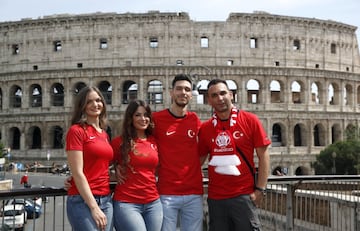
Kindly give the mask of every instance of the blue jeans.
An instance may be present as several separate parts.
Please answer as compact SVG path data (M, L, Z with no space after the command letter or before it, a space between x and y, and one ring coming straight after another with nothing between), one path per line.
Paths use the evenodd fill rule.
M89 208L83 199L80 195L67 196L67 214L70 225L71 224L73 231L97 231L99 230L92 216L91 212ZM113 208L111 195L106 196L94 196L101 210L103 211L107 218L107 225L105 231L112 231L113 225L112 223L113 219Z
M164 215L163 223L162 227L162 231L177 231L177 226L178 216L179 214L180 226L180 231L203 231L203 199L202 195L184 195L180 196L174 195L161 195L160 198L162 203Z
M114 226L117 231L123 230L124 231L160 231L161 229L163 218L163 212L161 203L159 198L155 201L145 204L126 203L119 201L113 201L114 211Z

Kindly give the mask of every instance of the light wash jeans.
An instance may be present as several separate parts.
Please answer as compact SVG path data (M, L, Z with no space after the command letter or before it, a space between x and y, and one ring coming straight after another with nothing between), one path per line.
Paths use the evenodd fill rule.
M159 198L155 201L145 204L127 203L113 200L114 212L114 224L116 231L160 231L161 229L163 218L163 214L162 205Z
M203 199L202 195L184 195L180 196L174 195L161 195L160 198L162 203L164 215L163 223L162 227L162 231L177 231L177 226L178 216L179 214L180 226L180 231L203 231Z
M71 224L73 231L97 231L99 230L92 216L89 208L83 199L80 195L76 195L72 196L67 196L67 214L70 225ZM112 199L111 194L107 196L94 196L101 210L103 211L107 218L107 225L105 231L113 231L113 225L112 223L113 219L113 210Z

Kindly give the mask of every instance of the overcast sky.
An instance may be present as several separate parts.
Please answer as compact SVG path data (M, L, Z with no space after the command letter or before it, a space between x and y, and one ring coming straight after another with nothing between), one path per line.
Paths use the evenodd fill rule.
M0 0L0 22L9 21L15 21L24 18L37 18L49 15L58 14L78 14L100 12L107 12L124 13L128 12L135 13L144 13L150 10L158 10L162 12L188 12L191 19L199 21L225 21L231 12L250 13L254 11L265 11L272 14L291 16L305 17L321 19L328 19L360 27L360 0L176 0L178 1L169 0L78 0ZM357 32L358 42L360 39L360 33L358 28Z

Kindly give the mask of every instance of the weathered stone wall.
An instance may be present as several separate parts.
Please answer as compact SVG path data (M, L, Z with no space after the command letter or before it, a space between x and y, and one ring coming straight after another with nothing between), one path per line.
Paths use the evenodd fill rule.
M119 135L123 112L128 105L124 103L125 83L130 80L137 84L137 98L148 100L155 111L165 108L170 104L169 90L173 76L178 73L187 73L194 75L197 83L217 77L232 81L236 105L242 109L257 113L270 137L274 137L274 127L279 126L281 130L281 140L274 140L271 150L272 168L279 166L288 168L291 175L300 166L310 169L310 164L324 147L343 138L345 128L358 125L360 98L360 66L359 49L355 32L356 27L334 21L257 13L251 14L231 13L226 21L216 22L199 22L191 20L187 13L169 13L151 12L146 14L120 14L58 15L42 18L0 23L0 35L1 141L7 146L12 146L14 137L13 127L20 130L20 147L12 150L13 159L29 161L35 159L46 160L47 153L51 151L51 160L65 160L64 148L53 148L53 126L61 127L65 135L68 127L75 87L79 82L98 86L105 81L110 85L112 102L108 105L109 123L113 135ZM211 109L206 103L206 95L200 91L200 97L195 97L190 107L204 120L211 116ZM162 102L154 104L149 100L149 84L153 79L162 83ZM64 105L60 107L52 105L53 84L59 84L64 87ZM41 87L42 107L34 107L32 96L35 84ZM13 107L14 86L21 88L21 107ZM32 148L34 137L34 128L39 128L41 136L41 148ZM259 86L253 90L248 84L254 79ZM278 90L270 90L274 80L280 85ZM293 89L294 81L300 85L299 91ZM315 94L312 89L314 83L318 87ZM329 85L334 89L331 96Z

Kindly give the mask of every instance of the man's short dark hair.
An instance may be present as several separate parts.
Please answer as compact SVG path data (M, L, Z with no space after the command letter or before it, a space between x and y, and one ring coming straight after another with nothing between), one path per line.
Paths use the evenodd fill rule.
M217 79L213 79L208 83L207 88L208 90L210 87L219 83L221 83L225 84L228 89L228 85L226 81L227 80Z
M185 74L177 74L174 78L172 82L172 87L173 89L177 81L181 81L183 80L188 81L192 86L192 82L190 76Z

